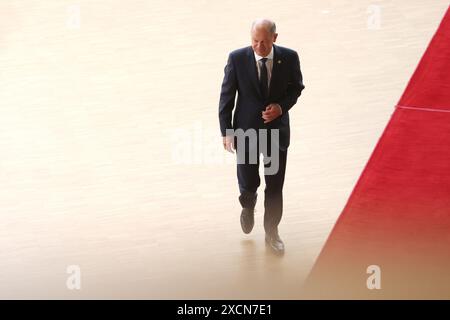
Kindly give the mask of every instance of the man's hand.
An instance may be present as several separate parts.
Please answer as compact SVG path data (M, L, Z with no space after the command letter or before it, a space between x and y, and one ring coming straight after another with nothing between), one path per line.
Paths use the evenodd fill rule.
M234 140L234 136L224 136L223 139L223 143L224 149L231 153L234 153L233 148L235 151Z
M265 111L262 111L262 118L265 120L264 123L268 123L272 121L282 115L282 110L280 105L275 103L271 103L273 104L270 104L266 107Z

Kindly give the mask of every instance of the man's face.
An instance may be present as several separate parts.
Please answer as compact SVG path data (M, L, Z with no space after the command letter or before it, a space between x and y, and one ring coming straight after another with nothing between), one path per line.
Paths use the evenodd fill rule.
M272 48L273 43L275 42L277 37L277 33L270 33L265 27L261 26L257 26L251 31L252 45L253 50L260 56L267 56L270 52Z

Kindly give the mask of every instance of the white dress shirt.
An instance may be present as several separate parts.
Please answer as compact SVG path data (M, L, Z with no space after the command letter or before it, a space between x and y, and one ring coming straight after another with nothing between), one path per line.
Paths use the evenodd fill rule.
M273 50L274 52L273 45L272 48L270 52L265 58L267 58L266 65L268 76L268 86L269 90L271 75L272 75L273 59L273 54L274 56ZM260 79L261 69L261 62L259 60L265 57L260 56L254 52L255 59L257 63L258 77L258 79Z

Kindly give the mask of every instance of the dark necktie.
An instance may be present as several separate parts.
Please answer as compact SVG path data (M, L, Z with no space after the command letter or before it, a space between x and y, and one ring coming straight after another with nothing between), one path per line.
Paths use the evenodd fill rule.
M260 84L261 92L262 94L264 99L267 99L268 97L268 74L266 64L267 58L263 58L259 60L261 62L260 69Z

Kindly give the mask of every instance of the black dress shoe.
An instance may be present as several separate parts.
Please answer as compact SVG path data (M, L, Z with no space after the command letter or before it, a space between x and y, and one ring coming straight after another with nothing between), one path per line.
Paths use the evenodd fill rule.
M245 234L247 234L251 232L253 228L254 224L254 209L244 208L243 207L241 214L240 220L242 229Z
M265 238L265 242L267 247L269 247L272 251L274 253L277 255L283 255L285 250L284 244L277 232L271 234L267 233L266 232Z

